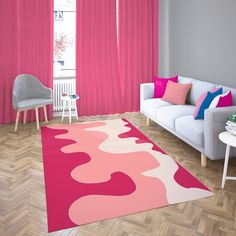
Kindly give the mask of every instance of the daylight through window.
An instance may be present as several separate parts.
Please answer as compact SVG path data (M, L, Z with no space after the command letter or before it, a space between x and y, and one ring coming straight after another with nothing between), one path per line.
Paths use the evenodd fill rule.
M75 76L75 43L76 21L76 0L55 0L54 3L54 77Z

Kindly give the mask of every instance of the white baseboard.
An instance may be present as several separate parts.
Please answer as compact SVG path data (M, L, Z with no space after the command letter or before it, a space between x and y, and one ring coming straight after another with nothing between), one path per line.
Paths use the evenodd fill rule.
M53 112L53 117L61 117L62 115L62 111L57 111L59 112ZM72 110L72 116L76 116L75 111ZM67 110L65 113L65 117L68 116L69 116L69 114Z

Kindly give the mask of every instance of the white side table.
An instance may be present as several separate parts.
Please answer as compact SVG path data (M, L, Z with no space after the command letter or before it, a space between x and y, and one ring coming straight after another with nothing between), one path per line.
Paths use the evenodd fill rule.
M76 97L74 97L69 95L67 96L63 96L61 97L63 106L62 117L61 121L63 122L65 116L66 117L69 117L69 123L71 123L72 116L75 116L77 119L78 121L78 116L76 102L79 98L78 94ZM66 108L67 106L68 112L69 114L66 116L65 113ZM74 114L72 114L72 109L74 109Z
M236 147L236 136L232 135L230 132L226 131L219 134L219 139L224 143L227 145L226 148L225 158L223 174L222 181L222 186L220 187L224 188L225 182L227 180L236 180L236 177L228 176L227 175L228 164L230 151L230 147Z

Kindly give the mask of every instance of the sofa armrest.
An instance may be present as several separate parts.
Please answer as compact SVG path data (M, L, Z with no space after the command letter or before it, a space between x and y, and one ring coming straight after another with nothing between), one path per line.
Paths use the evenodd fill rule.
M225 131L226 122L229 116L235 113L236 113L236 106L232 106L230 107L226 107L210 109L206 109L205 112L204 117L205 115L204 124L204 151L206 156L213 160L219 159L223 159L225 154L225 144L224 144L220 141L218 137L219 133ZM234 152L231 152L231 157L232 156L236 155L236 151L232 151Z
M143 83L141 84L140 85L140 111L143 112L142 107L142 101L153 98L154 92L154 83Z

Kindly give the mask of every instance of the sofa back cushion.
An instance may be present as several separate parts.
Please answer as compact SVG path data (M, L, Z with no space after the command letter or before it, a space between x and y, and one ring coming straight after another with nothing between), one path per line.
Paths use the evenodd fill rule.
M209 91L217 87L223 87L223 93L225 93L230 90L231 90L232 94L233 104L233 106L236 106L236 88L232 88L220 85L202 81L186 77L180 76L178 78L178 83L185 84L192 83L192 87L189 94L188 94L186 102L187 104L196 105L197 100L202 93Z
M211 90L217 87L215 85L211 83L193 79L180 76L178 82L181 83L185 84L186 83L192 83L192 87L190 92L187 98L187 103L191 104L192 105L196 105L197 99L198 101L199 96L205 92L206 93Z

